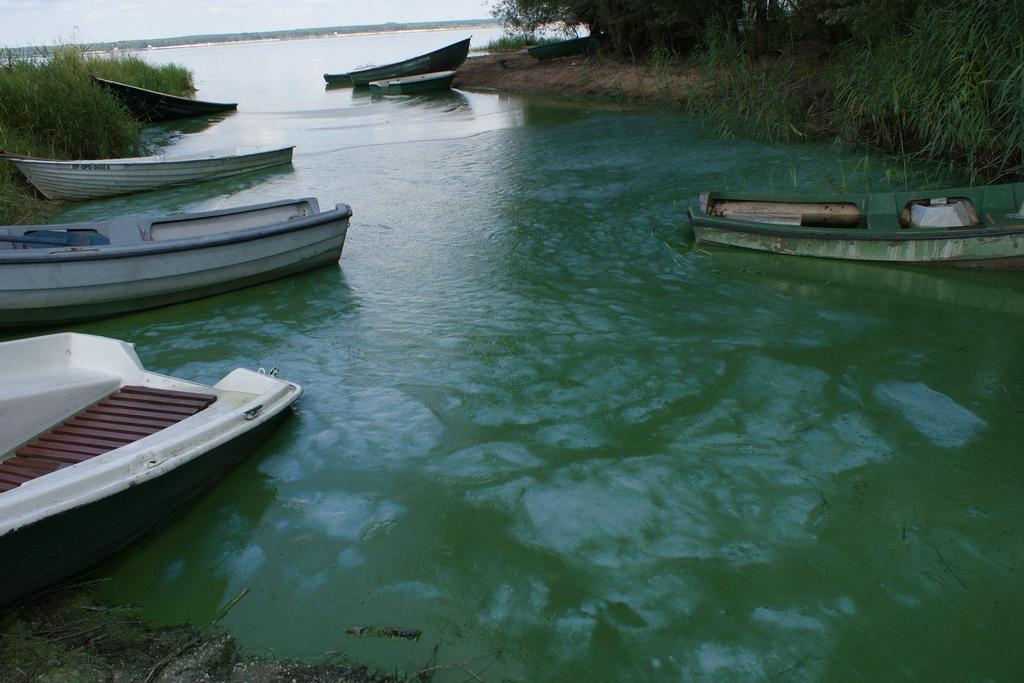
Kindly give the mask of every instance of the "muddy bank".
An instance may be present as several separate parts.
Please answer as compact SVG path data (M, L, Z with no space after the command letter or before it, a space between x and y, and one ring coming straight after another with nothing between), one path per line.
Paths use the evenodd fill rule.
M43 593L0 610L0 680L7 682L36 681L138 681L168 683L182 681L203 681L227 683L313 682L350 683L392 683L423 680L432 671L429 666L402 679L362 666L339 663L304 663L249 656L238 650L232 638L212 628L198 629L187 626L152 628L139 621L131 607L109 605L97 597L94 583L57 586ZM339 644L350 635L339 634Z
M596 55L580 55L541 61L534 58L524 50L469 58L458 70L452 87L468 90L557 95L576 97L597 97L622 101L679 105L685 103L689 91L697 82L696 72L678 64L629 64Z

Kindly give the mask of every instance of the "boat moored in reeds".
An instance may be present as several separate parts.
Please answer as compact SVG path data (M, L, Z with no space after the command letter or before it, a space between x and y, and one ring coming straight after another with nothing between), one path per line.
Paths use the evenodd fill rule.
M355 87L367 87L371 82L429 73L455 70L464 62L468 54L471 39L467 38L434 51L394 63L364 68L345 73L324 74L324 78L328 85L351 85Z
M236 368L211 387L145 371L131 344L113 339L79 334L63 333L0 343L0 361L6 370L0 396L0 544L0 606L84 569L127 544L205 489L262 442L302 391L299 385L259 372Z
M585 36L568 40L529 47L527 51L530 55L539 60L544 60L574 55L589 52L593 46L593 42L590 36Z
M159 122L189 117L222 113L237 110L237 103L221 103L200 101L145 89L135 86L92 76L93 81L120 100L138 120L149 122Z
M224 178L291 163L294 147L290 146L271 150L242 153L233 149L230 154L214 152L181 156L157 156L130 158L86 160L55 160L4 153L0 156L9 159L46 198L64 200L81 200L139 192Z
M303 198L214 211L156 216L133 216L81 223L0 227L0 328L48 325L98 318L192 299L233 290L338 262L352 213L349 205L339 204L331 211L320 211L316 198Z
M1024 269L1024 183L978 187L900 192L780 195L772 193L712 192L701 195L698 205L687 209L697 241L784 254L891 263L952 266L997 269Z

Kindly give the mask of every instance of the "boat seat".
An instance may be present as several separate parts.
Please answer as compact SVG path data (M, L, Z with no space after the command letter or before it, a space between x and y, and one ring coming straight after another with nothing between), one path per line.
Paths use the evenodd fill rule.
M173 425L201 411L216 401L216 395L158 389L129 385L121 388L15 450L14 455L0 462L0 493L14 489L26 482L67 466L73 465L130 444Z
M0 389L0 458L39 433L43 429L56 424L116 391L124 382L121 375L92 369L65 366L53 367L34 367L30 361L9 368Z

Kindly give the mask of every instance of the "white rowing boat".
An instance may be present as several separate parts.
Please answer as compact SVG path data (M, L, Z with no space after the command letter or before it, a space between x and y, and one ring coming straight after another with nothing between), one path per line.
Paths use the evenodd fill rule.
M352 211L347 204L338 204L333 210L321 212L315 198L305 198L206 212L165 216L132 216L106 221L30 226L0 226L0 328L61 323L101 317L198 298L252 285L339 261Z
M221 151L179 156L155 156L131 158L69 161L37 158L8 153L4 154L46 198L64 200L81 200L127 194L224 178L291 163L294 147L290 146L271 150L243 153L232 149L230 154Z
M208 486L260 443L302 391L299 385L250 370L235 369L211 387L145 371L131 345L117 340L87 335L65 333L0 343L0 361L4 381L0 385L0 559L0 606L87 567L131 541Z

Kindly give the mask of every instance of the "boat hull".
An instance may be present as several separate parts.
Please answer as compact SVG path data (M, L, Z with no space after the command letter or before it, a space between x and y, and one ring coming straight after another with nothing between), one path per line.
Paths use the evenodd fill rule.
M1024 270L1024 230L996 232L966 231L941 231L932 235L916 235L912 237L895 234L876 236L834 235L823 231L813 234L799 233L778 229L732 225L710 224L691 214L694 233L697 241L719 245L782 254L846 260L1007 270Z
M402 95L407 95L444 90L449 90L455 75L454 70L437 74L428 74L398 79L370 82L369 87L372 94L393 96Z
M3 605L88 568L136 539L215 483L232 467L259 446L287 412L282 411L245 434L219 446L163 475L124 489L116 494L46 518L0 536L0 600Z
M59 200L83 200L134 193L225 178L292 163L293 147L284 148L249 154L191 159L164 159L65 161L14 158L10 159L34 186L47 198Z
M222 238L146 243L136 247L49 250L45 249L19 250L18 254L0 256L0 328L52 325L104 317L194 299L242 288L337 262L344 246L351 210L343 204L338 209L252 232L238 231Z
M146 122L157 122L229 112L237 109L237 103L222 103L208 102L179 97L109 80L94 77L93 81L120 100L136 119Z
M367 87L370 82L436 72L453 71L463 63L468 55L471 40L467 38L429 53L391 64L357 70L344 74L324 74L325 81L331 85L338 85L347 79L355 87Z
M539 60L544 60L574 55L589 52L592 47L591 36L583 37L544 45L540 45L528 48L527 51L530 55Z

